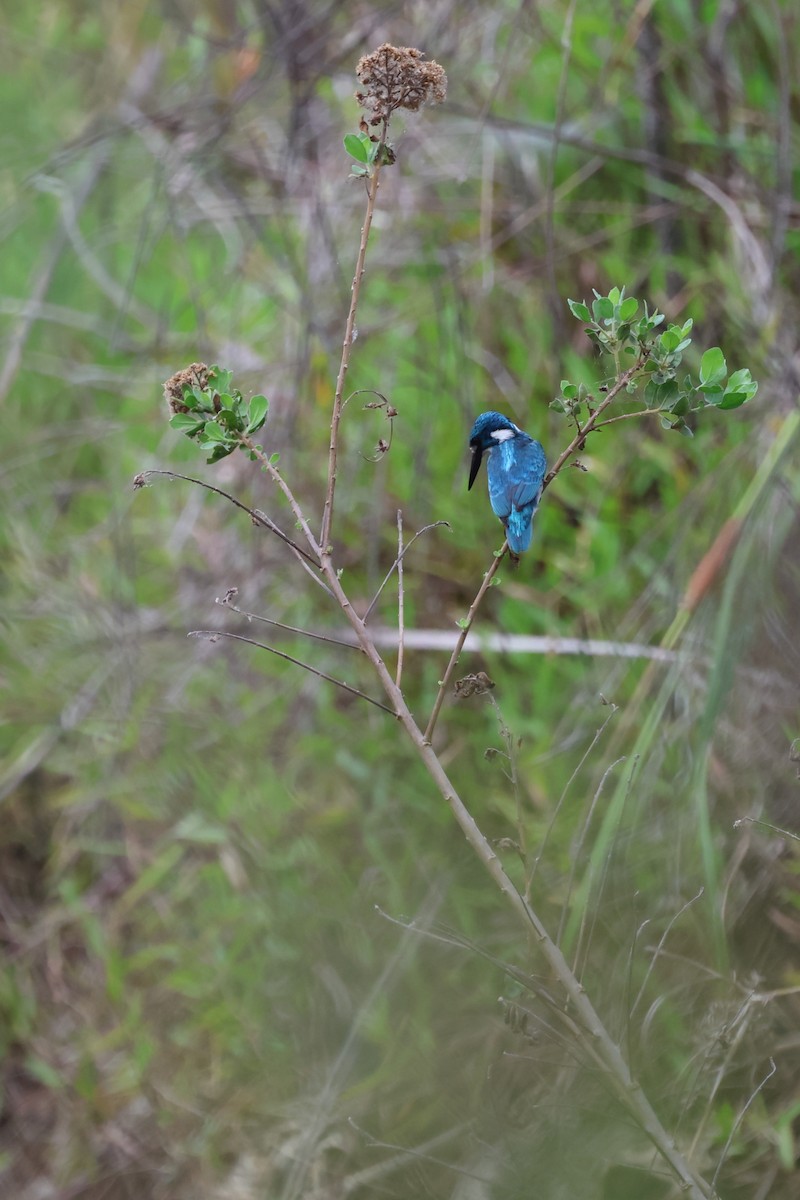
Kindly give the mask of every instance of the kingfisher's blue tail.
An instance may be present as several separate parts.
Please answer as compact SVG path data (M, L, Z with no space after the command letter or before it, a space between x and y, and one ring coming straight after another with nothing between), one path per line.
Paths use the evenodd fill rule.
M513 554L521 554L529 549L532 538L532 521L536 505L530 504L518 509L513 507L507 519L506 531L509 548Z

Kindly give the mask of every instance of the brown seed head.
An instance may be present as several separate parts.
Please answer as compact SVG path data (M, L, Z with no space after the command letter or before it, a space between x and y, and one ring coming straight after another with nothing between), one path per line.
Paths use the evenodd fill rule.
M442 103L446 97L447 77L442 67L434 61L425 62L423 51L410 47L396 47L384 42L377 50L361 58L357 64L356 73L362 87L355 93L358 103L373 114L368 124L373 125L388 120L391 114L400 107L416 112L425 103Z
M204 389L208 386L209 370L205 363L193 363L188 367L176 373L167 380L164 385L164 396L171 414L186 413L190 411L183 399L183 388L197 386Z

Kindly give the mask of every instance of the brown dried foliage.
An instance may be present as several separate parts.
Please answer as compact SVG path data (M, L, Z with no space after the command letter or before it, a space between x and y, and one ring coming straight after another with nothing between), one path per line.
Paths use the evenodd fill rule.
M171 414L186 413L190 411L183 399L183 388L197 386L204 390L208 387L209 369L206 364L197 362L171 376L164 384L164 396Z
M418 49L410 47L396 47L384 42L377 50L361 58L357 64L356 73L362 86L355 94L359 105L372 113L369 124L374 126L387 121L394 111L401 108L417 112L425 103L442 103L446 97L447 77L442 67L434 61L423 61L426 55Z

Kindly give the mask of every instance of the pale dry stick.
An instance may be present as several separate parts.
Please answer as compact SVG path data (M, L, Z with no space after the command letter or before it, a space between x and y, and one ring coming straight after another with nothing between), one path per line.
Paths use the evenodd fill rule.
M647 644L632 642L616 642L599 639L537 635L505 634L498 631L483 631L475 635L475 643L481 651L509 655L572 655L586 657L607 657L643 659L672 663L690 656ZM405 650L413 649L423 651L451 651L459 633L439 629L406 627L405 631ZM371 635L377 647L396 647L396 634L395 627L371 626ZM348 630L345 635L355 640L352 631Z
M266 644L245 636L221 630L193 630L186 636L212 641L222 638L238 641L266 651L301 668L349 693L365 700L369 703L391 715L395 715L392 709L351 685L332 676L286 653Z
M376 162L369 182L366 211L362 228L355 272L351 290L351 300L346 324L339 369L335 389L329 450L327 493L324 505L320 541L321 552L329 559L331 551L329 544L333 514L337 467L339 426L342 412L344 387L352 348L361 282L364 273L366 252L374 211L380 175L381 163Z
M402 510L398 509L397 516L398 544L397 562L398 582L398 644L397 661L395 682L399 690L401 685L404 655L404 615L403 542L403 529Z
M486 592L491 585L501 561L508 549L508 542L504 541L502 548L495 556L493 563L485 575L462 626L461 631L440 684L431 714L424 735L427 742L431 741L434 729L445 697L445 693L480 605Z

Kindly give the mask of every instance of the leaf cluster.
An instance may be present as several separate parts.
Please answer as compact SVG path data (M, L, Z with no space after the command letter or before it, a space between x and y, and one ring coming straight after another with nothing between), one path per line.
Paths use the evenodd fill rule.
M351 175L357 177L371 177L376 166L392 165L396 160L395 151L389 143L377 140L362 129L358 134L350 133L344 137L344 146L347 154L356 161L351 167Z
M215 365L208 369L208 380L204 387L200 380L184 384L182 390L183 403L188 411L174 413L169 422L171 426L196 442L202 450L210 454L206 462L215 463L226 457L238 448L244 448L243 439L248 438L262 428L266 420L269 406L267 398L262 394L253 395L248 402L239 390L232 387L232 371ZM251 449L250 458L256 457Z
M569 300L568 305L574 317L585 324L585 332L599 350L613 358L617 377L622 370L634 367L625 389L631 396L639 393L645 409L630 415L660 412L662 427L693 436L685 417L707 408L734 409L739 407L755 396L758 386L746 367L730 374L722 350L715 346L703 353L697 380L688 373L678 378L683 356L692 343L691 333L693 325L691 317L681 325L671 324L661 331L666 316L632 296L626 297L624 288L613 287L606 296L595 291L591 308L584 302ZM590 418L594 411L592 398L585 386L562 380L560 396L553 400L550 406L578 423L584 410Z

